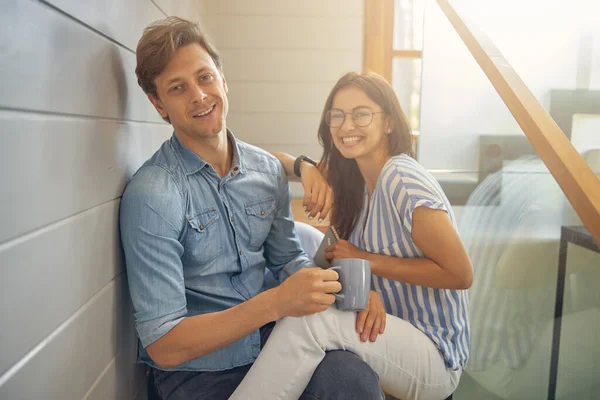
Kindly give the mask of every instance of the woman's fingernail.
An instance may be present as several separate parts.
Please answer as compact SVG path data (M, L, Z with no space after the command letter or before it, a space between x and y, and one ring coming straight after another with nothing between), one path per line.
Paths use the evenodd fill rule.
M323 218L319 218L318 221L319 223L323 222Z
M311 220L315 217L312 216L309 216L308 219Z
M364 327L363 326L359 326L358 328L358 332L361 333L363 332Z

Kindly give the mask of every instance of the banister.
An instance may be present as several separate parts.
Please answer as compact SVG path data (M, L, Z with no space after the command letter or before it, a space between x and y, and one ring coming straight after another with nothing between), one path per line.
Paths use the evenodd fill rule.
M597 244L600 244L600 180L576 150L566 136L488 37L483 33L467 23L458 13L448 0L437 0L438 4L488 78L550 172L557 182Z

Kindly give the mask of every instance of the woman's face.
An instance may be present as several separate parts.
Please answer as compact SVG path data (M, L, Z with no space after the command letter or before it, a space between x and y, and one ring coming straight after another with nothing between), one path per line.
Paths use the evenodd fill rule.
M340 153L346 158L354 159L369 158L379 155L387 155L388 149L387 133L390 127L388 120L381 107L368 97L362 90L355 87L349 86L338 91L334 97L331 110L328 114L330 130L334 144Z

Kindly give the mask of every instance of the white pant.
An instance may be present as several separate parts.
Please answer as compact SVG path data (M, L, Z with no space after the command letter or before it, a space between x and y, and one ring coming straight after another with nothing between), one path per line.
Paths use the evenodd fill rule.
M338 310L334 305L324 312L305 317L287 317L278 321L263 350L242 382L229 400L249 400L298 399L305 389L317 367L325 355L325 351L336 350L346 350L355 353L368 363L379 376L382 389L387 393L401 399L438 400L444 399L454 391L459 382L461 371L453 371L447 370L442 356L435 344L423 333L408 322L394 316L387 315L385 333L377 337L376 342L361 342L355 327L357 313Z

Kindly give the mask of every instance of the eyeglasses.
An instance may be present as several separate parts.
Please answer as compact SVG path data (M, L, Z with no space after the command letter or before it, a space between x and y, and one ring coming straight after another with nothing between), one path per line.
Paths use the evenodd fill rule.
M373 119L373 115L376 114L384 113L383 111L379 112L373 112L368 108L364 107L360 107L353 110L352 112L346 113L343 110L334 108L327 111L325 115L325 121L329 127L333 128L337 128L342 126L345 120L346 115L350 114L353 122L356 126L363 127L370 125Z

